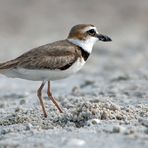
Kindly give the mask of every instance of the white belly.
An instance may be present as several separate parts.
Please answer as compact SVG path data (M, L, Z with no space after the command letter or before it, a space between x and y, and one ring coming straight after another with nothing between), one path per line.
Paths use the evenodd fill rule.
M57 69L55 70L35 70L34 68L34 70L19 68L15 69L11 69L4 72L3 74L7 76L8 77L18 78L30 80L36 81L51 80L55 80L62 79L68 77L73 74L80 70L85 63L86 62L82 59L78 59L72 66L65 70L61 70Z

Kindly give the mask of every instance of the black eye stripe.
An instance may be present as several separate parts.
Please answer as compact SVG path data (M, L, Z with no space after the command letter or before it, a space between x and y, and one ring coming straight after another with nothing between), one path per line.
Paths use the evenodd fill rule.
M97 32L93 29L89 30L88 29L87 33L92 36L94 36L96 33Z

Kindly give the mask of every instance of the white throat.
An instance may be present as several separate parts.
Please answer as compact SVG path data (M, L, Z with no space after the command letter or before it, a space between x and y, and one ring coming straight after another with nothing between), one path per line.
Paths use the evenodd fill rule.
M93 52L92 51L93 46L98 39L94 37L92 37L88 39L84 41L85 40L73 39L71 38L67 40L74 44L77 45L82 48L89 53Z

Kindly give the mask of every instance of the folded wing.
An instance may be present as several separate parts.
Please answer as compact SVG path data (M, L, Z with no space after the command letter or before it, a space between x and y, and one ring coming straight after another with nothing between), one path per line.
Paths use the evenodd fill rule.
M79 52L75 49L77 47L73 46L69 46L69 43L66 43L63 41L60 42L58 42L58 46L55 41L55 43L49 44L36 48L33 49L28 52L27 52L15 59L4 63L0 64L0 71L6 69L18 68L33 69L51 69L51 70L55 69L59 69L64 70L70 67L77 59L77 58L81 56Z

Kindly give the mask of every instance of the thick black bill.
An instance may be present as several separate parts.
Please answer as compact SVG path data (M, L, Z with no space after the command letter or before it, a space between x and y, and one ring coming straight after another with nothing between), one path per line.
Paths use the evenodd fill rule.
M99 34L97 34L97 38L101 41L108 42L113 40L109 37L105 35Z

